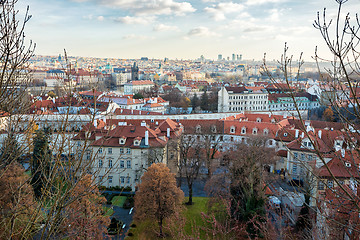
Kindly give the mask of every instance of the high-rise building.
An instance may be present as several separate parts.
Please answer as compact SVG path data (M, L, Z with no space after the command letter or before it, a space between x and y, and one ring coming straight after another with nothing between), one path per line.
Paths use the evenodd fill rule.
M220 61L224 58L222 58L222 54L219 54L218 57L218 61Z
M131 69L131 79L132 81L139 80L139 68L136 64L136 63L135 61Z
M235 58L235 54L232 54L232 61L233 61L237 60Z

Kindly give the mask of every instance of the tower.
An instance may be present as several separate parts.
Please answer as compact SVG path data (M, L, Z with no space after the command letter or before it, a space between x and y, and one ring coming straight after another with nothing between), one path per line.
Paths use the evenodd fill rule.
M137 65L136 66L136 62L134 62L133 66L131 68L131 79L132 81L137 80L139 80L139 69Z

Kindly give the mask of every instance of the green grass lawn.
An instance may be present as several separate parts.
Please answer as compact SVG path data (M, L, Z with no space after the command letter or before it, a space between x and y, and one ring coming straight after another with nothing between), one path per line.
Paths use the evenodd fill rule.
M114 211L111 207L107 207L103 206L103 209L105 214L103 215L108 216L113 216L111 215L115 212Z
M192 234L193 225L196 225L198 227L205 227L205 223L202 219L201 214L202 212L207 213L207 206L208 198L204 197L193 197L194 205L188 205L184 204L184 209L183 214L187 221L185 225L185 230L187 234ZM156 235L154 230L158 231L158 226L156 221L145 221L139 224L135 223L137 227L129 229L129 232L133 233L133 236L125 238L128 240L135 240L158 239ZM200 235L201 239L205 239L205 233L200 230ZM167 237L161 239L171 239L173 238ZM188 198L186 198L184 203L188 201Z
M112 205L120 207L123 207L123 203L124 204L127 197L125 196L114 196L112 200Z

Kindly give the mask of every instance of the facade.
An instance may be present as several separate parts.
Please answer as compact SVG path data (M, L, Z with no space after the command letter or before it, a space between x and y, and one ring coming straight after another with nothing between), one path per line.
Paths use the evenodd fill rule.
M278 94L269 94L269 102L268 100L269 108L267 108L271 111L281 111L296 110L296 106L299 111L316 108L320 106L320 104L316 95L312 95L304 92L305 93L295 93L293 97L289 94L284 93ZM295 103L294 101L295 98Z
M140 80L138 81L133 81L129 83L124 84L124 94L126 95L130 95L135 94L141 91L144 91L149 90L156 85L151 81L149 80Z
M175 160L175 154L170 153L168 146L169 139L176 139L181 133L182 129L180 125L169 119L167 119L154 128L150 126L144 121L139 124L133 125L126 122L118 122L118 126L111 122L103 124L98 123L97 127L93 126L86 128L73 139L79 143L75 146L83 146L86 141L90 141L89 147L84 157L84 161L90 161L93 176L101 186L110 187L118 186L125 187L131 187L134 191L136 186L140 181L141 176L152 163L161 162L174 166L175 164L168 163L168 160L172 161Z
M266 89L262 88L256 89L252 89L244 87L222 87L218 94L218 112L232 112L255 111L268 111L268 94Z

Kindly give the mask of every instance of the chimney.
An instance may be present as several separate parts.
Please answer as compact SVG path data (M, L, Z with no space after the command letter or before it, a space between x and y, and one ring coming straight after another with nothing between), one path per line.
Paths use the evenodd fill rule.
M97 120L95 119L93 123L95 128L97 127Z
M149 144L149 134L147 130L145 132L145 145L148 146Z
M144 120L141 122L141 126L146 126L146 122Z
M299 136L299 131L300 130L296 129L295 134L295 138L298 138Z
M141 111L139 111L139 115L141 115Z
M133 114L133 108L131 111L131 114Z
M320 129L318 132L318 136L321 140L322 135L322 131Z
M106 118L104 116L103 121L105 124L106 122Z
M304 132L302 132L301 137L302 138L304 138Z
M170 138L170 128L167 128L167 137Z
M341 154L342 158L345 158L345 149L343 147L341 150Z

